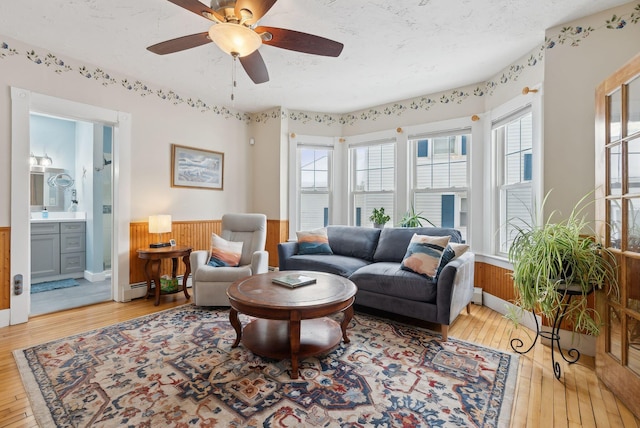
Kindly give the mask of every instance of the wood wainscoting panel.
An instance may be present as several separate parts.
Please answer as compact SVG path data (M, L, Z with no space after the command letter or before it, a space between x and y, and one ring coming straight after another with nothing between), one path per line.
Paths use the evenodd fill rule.
M180 221L172 222L172 233L162 234L162 240L167 241L175 238L177 245L191 246L193 250L209 250L212 233L221 234L221 220L201 220L197 221ZM148 233L148 222L136 222L130 224L130 273L129 282L132 284L146 281L144 270L145 261L138 258L137 253L137 249L142 248L149 248L150 243L157 242L157 235ZM161 274L170 274L171 270L171 259L166 259L161 261ZM184 265L179 262L178 273L181 276L184 272Z
M279 262L277 250L278 243L285 242L289 239L289 224L288 220L267 220L267 234L266 249L269 254L269 266L275 267L279 267Z
M475 268L474 279L475 287L479 287L483 289L483 291L506 301L511 301L515 298L513 282L511 275L512 271L504 268L481 262L475 262Z
M11 291L10 268L10 247L11 243L10 234L10 227L0 227L0 284L4 284L0 288L0 310L6 309L10 309L10 295Z
M221 220L204 220L200 221L178 221L172 222L172 232L162 236L162 241L167 241L171 238L175 239L177 244L191 246L194 250L208 250L212 233L221 234ZM148 222L136 222L130 224L130 284L138 283L146 281L144 270L145 262L137 257L137 248L148 248L150 243L158 241L156 235L148 233ZM266 249L269 253L269 266L278 267L277 244L288 240L288 220L267 220L267 230ZM162 260L161 269L161 274L169 274L171 270L171 260ZM184 274L184 266L180 262L178 273Z
M474 279L475 287L480 287L485 292L506 301L511 302L515 299L515 293L513 284L513 280L511 276L512 270L481 262L476 262L475 265ZM595 308L595 301L593 293L587 297L587 306L592 309ZM572 330L572 324L565 319L561 324L561 328L565 330ZM543 316L542 323L547 326L551 326L553 321L547 320Z

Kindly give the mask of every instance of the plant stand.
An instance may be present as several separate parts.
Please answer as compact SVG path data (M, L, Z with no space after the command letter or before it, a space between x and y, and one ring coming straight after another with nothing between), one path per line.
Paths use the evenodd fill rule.
M560 379L561 373L560 364L555 359L555 355L554 348L556 344L562 358L569 364L573 364L577 362L581 355L577 349L573 348L569 349L565 354L560 345L560 338L559 334L560 326L565 316L566 311L573 296L581 296L583 292L580 286L571 284L567 285L563 284L558 286L558 291L564 294L563 301L566 299L566 303L562 304L558 309L554 317L551 331L542 331L534 311L532 312L536 325L536 335L530 347L523 351L520 349L524 347L523 341L519 338L512 339L510 343L512 350L519 354L527 354L534 346L538 337L550 340L551 344L551 351L552 365L556 379ZM594 291L593 285L586 293L587 296Z

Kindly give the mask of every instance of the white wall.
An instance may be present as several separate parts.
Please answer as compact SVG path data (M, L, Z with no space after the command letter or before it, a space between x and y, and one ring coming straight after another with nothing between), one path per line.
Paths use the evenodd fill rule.
M282 203L286 204L287 197L286 184L281 182L282 176L282 170L287 171L286 156L282 157L282 135L287 133L286 122L280 107L258 114L259 120L254 119L249 127L247 140L243 143L252 153L253 162L246 168L247 176L247 185L251 187L252 197L252 211L265 214L268 219L287 219L286 209L282 211ZM248 142L252 137L254 145Z
M0 123L10 124L10 86L20 87L35 92L132 114L132 142L131 147L132 165L130 189L131 193L131 219L144 221L148 215L161 212L171 214L175 220L219 219L224 212L246 211L251 202L248 196L250 187L246 175L246 167L250 159L245 115L230 112L218 114L212 106L202 113L201 108L189 106L185 101L174 106L174 101L157 96L155 90L162 89L166 95L169 89L155 88L148 82L143 83L153 92L145 91L138 84L135 89L126 89L123 81L136 82L134 77L112 74L108 76L114 82L107 84L104 76L87 78L77 71L83 64L90 69L98 68L72 58L64 58L65 65L72 67L72 71L60 71L61 67L35 62L27 58L26 52L33 50L42 58L49 52L0 35L0 39L6 42L16 52L1 51L0 65ZM177 188L170 188L170 144L176 144L224 152L224 191ZM11 130L9 126L1 126L0 134L0 226L10 226L11 146ZM182 94L182 99L187 99L189 94ZM190 94L196 99L198 94Z
M554 47L546 51L544 83L545 100L544 105L544 183L545 193L553 189L545 209L547 214L556 209L566 216L581 197L593 190L595 185L595 133L594 129L595 115L595 88L607 77L640 52L640 24L632 24L629 20L629 15L637 1L622 6L549 29L546 34L549 39L556 40L563 27L594 28L586 38L577 37L578 46L571 46L571 39L563 44L556 43ZM627 25L622 29L607 29L604 23L614 15L626 17ZM592 206L588 213L596 212Z

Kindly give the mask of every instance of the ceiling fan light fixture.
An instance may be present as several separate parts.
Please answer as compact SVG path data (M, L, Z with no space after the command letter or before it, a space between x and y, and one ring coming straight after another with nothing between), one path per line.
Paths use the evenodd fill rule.
M257 50L262 45L262 39L258 34L249 28L241 25L230 23L220 23L212 26L209 30L209 37L220 49L230 55L235 54L239 57L247 56Z

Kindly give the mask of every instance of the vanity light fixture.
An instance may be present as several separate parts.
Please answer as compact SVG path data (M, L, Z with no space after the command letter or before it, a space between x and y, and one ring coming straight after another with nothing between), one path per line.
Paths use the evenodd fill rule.
M29 159L29 163L31 166L38 165L38 159L31 151Z
M51 158L45 153L44 158L43 156L40 160L40 165L45 167L48 166L52 165L53 162Z

